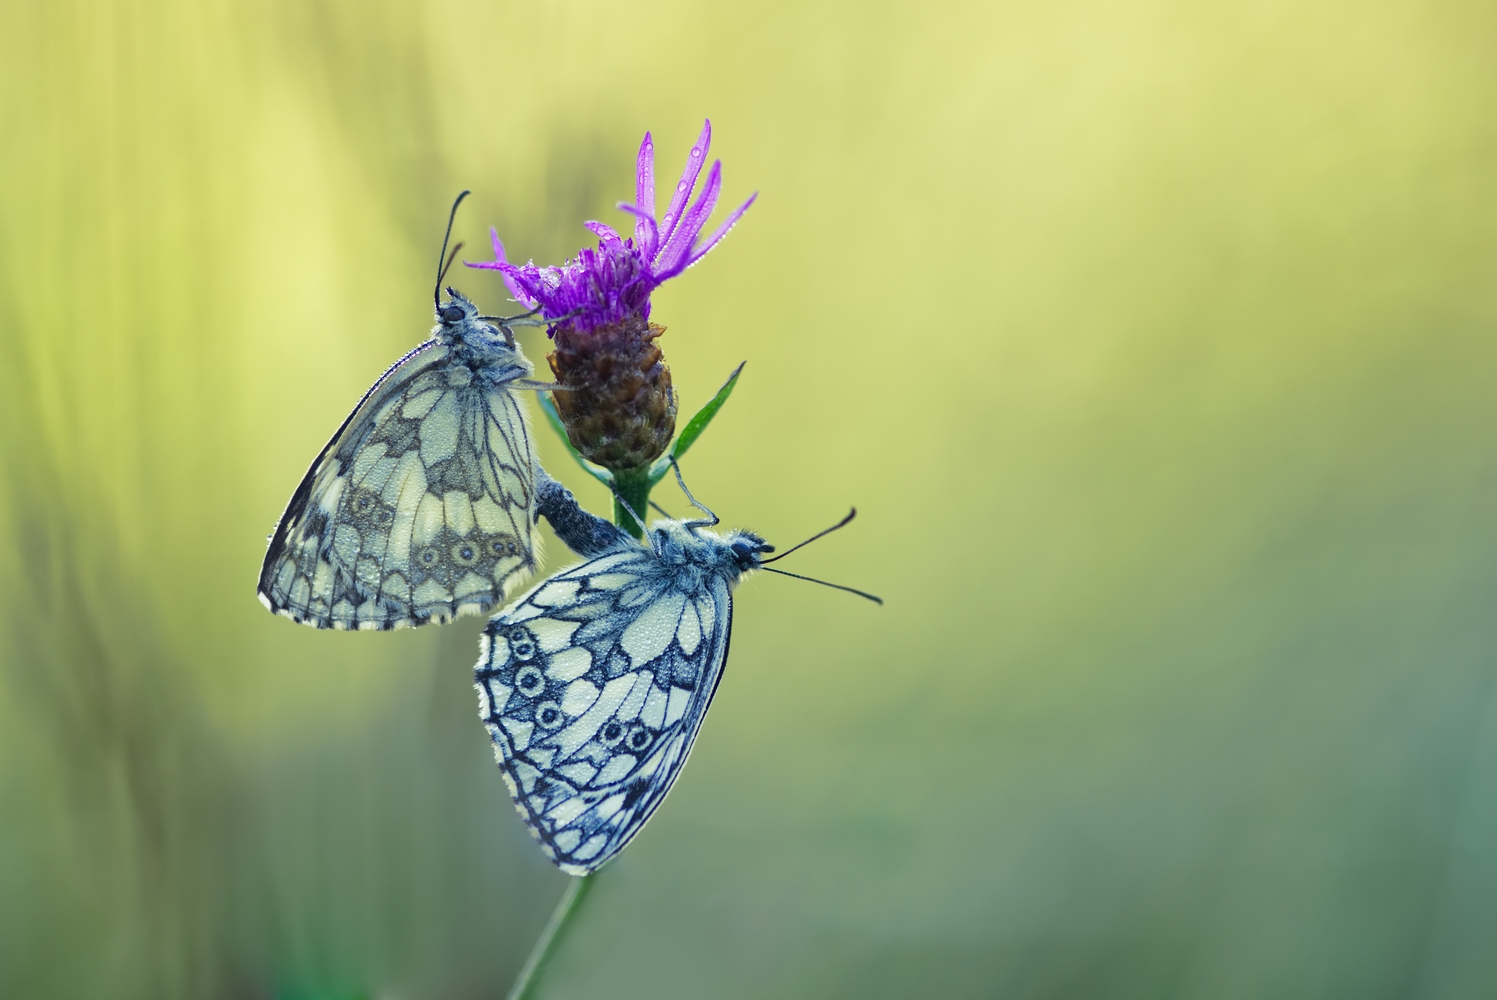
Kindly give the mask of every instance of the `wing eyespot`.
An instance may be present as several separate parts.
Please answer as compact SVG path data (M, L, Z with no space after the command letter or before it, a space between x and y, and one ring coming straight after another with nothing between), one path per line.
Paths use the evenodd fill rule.
M507 636L512 654L516 660L529 660L534 656L536 649L534 641L527 631L523 629L517 628Z
M544 677L540 670L534 665L526 665L516 672L514 685L517 690L528 698L535 698L544 692L546 685Z
M636 724L630 730L625 738L624 742L631 751L639 752L648 748L654 740L654 734L649 730Z
M564 721L565 717L559 705L553 701L546 701L537 706L535 713L535 721L545 729L553 730L560 728Z
M463 541L451 546L451 555L454 562L463 567L473 566L479 559L479 550L473 543Z
M425 568L432 568L439 564L441 560L441 554L433 547L427 547L419 552L416 558L417 563Z
M600 741L605 748L612 749L617 746L623 741L626 731L624 726L616 720L611 720L602 727L599 735Z

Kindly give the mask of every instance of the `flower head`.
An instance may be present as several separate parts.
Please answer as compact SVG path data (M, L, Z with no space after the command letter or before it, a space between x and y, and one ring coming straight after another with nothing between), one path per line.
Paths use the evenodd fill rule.
M721 163L714 161L696 201L688 205L710 148L711 124L709 119L690 151L685 169L663 217L655 217L654 145L647 132L638 153L635 201L617 206L635 217L634 233L628 240L604 223L592 221L585 224L599 239L596 249L586 248L561 267L539 267L532 262L522 266L509 263L497 232L490 230L496 261L468 265L500 271L514 298L531 308L539 307L555 334L562 325L582 332L636 319L649 320L651 293L663 283L693 265L724 237L753 202L755 194L733 212L704 242L699 239L721 193Z

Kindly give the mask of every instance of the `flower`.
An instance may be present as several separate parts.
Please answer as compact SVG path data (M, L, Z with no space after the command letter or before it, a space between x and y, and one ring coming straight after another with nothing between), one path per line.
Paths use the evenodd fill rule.
M697 200L687 207L710 147L712 125L708 119L689 156L664 217L655 219L654 145L650 132L645 134L637 159L635 203L620 202L618 208L635 216L634 236L627 240L602 222L588 221L585 226L600 238L596 249L583 248L576 257L560 267L539 267L532 262L522 266L509 263L497 231L490 229L496 260L468 266L501 271L513 297L530 308L539 307L544 318L556 328L563 325L586 331L634 318L648 320L653 290L696 263L724 237L758 196L752 194L703 243L698 241L721 191L721 162L714 161Z
M496 260L468 266L500 271L513 296L531 309L539 309L556 347L547 358L558 385L552 397L570 442L585 458L615 473L615 482L626 492L644 482L644 470L667 449L675 430L676 402L669 369L657 342L665 327L649 322L652 291L700 260L735 224L756 198L755 194L736 210L703 242L700 237L721 193L721 162L713 162L697 200L690 201L711 144L710 119L695 142L663 218L655 218L654 145L647 132L637 157L635 202L618 205L636 218L633 236L626 240L610 227L594 220L585 224L599 239L596 249L585 248L559 268L509 264L497 231L490 230Z

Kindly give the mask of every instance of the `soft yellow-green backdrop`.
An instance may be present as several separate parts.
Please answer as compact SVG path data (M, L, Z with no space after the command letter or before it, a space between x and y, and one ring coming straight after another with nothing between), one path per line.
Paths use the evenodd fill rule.
M657 294L655 316L688 411L747 357L739 392L686 464L695 491L728 519L786 543L859 506L855 525L795 557L795 568L884 594L884 609L796 581L759 577L741 588L732 662L689 768L653 823L598 883L542 985L545 997L1487 997L1497 984L1497 12L1471 2L761 3L7 0L0 9L0 631L0 995L19 997L501 997L563 886L509 807L469 687L479 622L384 635L319 633L266 615L252 593L265 536L308 462L372 378L428 330L433 263L452 194L471 186L457 232L480 260L493 222L519 257L559 263L632 191L633 150L650 127L668 180L708 114L731 202L762 192L744 222L706 262ZM599 511L607 500L544 435L547 464ZM458 282L491 310L505 297L493 275L464 272Z

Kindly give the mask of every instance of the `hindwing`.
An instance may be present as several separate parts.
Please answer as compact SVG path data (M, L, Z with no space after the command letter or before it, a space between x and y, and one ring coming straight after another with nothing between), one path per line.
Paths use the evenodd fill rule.
M451 347L432 340L413 351L378 380L309 469L276 528L262 568L258 590L261 601L274 612L320 628L385 629L444 621L493 608L534 564L534 451L523 409L507 381L498 381L453 355Z
M701 567L668 567L647 547L632 547L601 556L551 577L488 623L476 671L481 713L495 745L495 754L516 806L545 851L564 870L577 876L595 870L625 846L654 812L680 773L720 680L729 645L732 609L730 581Z

